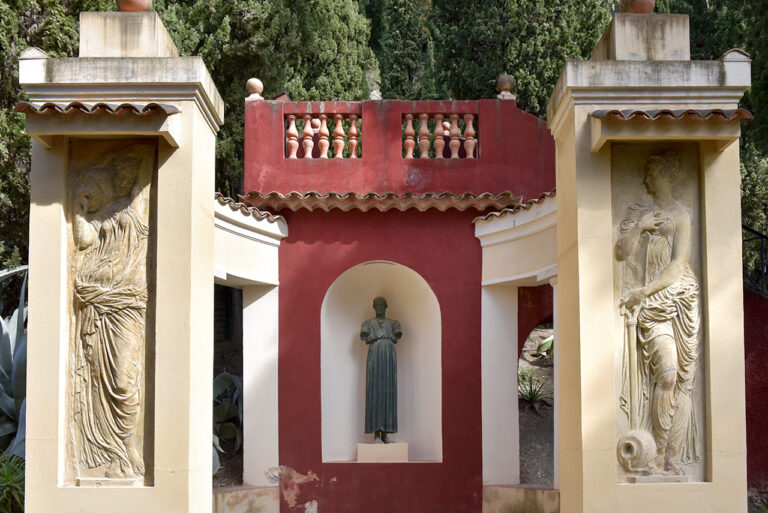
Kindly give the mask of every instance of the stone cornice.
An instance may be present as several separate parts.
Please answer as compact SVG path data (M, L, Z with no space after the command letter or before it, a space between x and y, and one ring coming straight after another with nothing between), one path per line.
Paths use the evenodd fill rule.
M111 58L66 58L52 59L40 58L19 60L19 81L33 102L167 102L194 101L214 133L223 122L224 110L223 102L201 57L139 57Z

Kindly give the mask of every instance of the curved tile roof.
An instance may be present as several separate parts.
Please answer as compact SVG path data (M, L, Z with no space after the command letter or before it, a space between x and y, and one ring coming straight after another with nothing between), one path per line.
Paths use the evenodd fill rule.
M271 223L280 222L285 222L284 216L274 215L272 213L260 210L258 208L252 207L240 202L236 202L235 200L216 191L215 195L215 199L220 205L229 207L234 212L238 211L246 217L252 217L259 221L266 220Z
M34 102L22 101L14 107L14 112L51 115L52 114L70 114L76 112L81 112L87 114L94 114L105 113L115 115L131 114L136 115L148 115L155 114L172 115L180 112L179 107L169 104L153 103L118 103L96 102Z
M325 195L311 190L307 193L293 192L286 194L275 192L264 194L255 190L239 198L245 203L255 207L276 211L287 209L295 212L302 209L311 211L318 210L328 211L338 209L346 212L355 209L363 211L376 210L383 212L394 210L404 211L410 209L416 209L422 212L433 208L443 212L452 208L461 211L473 208L481 212L490 208L503 209L520 205L521 197L507 191L500 194L484 193L477 195L471 193L455 194L450 192L417 194L407 193L400 195L391 192L382 194L375 193L359 194L353 192L341 193L331 192Z
M660 109L654 110L599 110L593 111L589 116L600 119L612 119L624 121L635 119L655 120L662 119L669 119L680 120L684 119L693 120L708 120L712 119L724 121L730 121L736 119L752 119L751 113L745 109L684 109L680 110Z
M502 210L489 213L485 215L477 217L472 222L487 220L517 213L524 210L529 210L534 206L543 202L548 199L556 196L556 189L554 189L547 193L543 193L536 198L530 200L525 203L510 208L506 208Z

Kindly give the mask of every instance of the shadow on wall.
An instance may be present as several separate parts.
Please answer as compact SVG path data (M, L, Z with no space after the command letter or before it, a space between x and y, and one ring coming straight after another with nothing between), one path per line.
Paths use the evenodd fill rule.
M406 266L386 261L371 261L352 267L340 275L328 289L321 308L321 390L322 412L322 461L355 461L358 442L372 442L372 435L364 435L364 410L366 345L359 337L362 322L375 316L372 306L373 297L384 296L388 302L386 316L401 323L403 336L397 345L398 377L398 409L399 433L390 437L395 441L409 443L409 461L442 461L441 316L437 298L427 282L417 273Z

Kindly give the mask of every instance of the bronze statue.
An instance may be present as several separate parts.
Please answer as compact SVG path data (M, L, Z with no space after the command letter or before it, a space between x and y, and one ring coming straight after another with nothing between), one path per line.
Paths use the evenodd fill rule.
M374 439L375 443L388 443L387 433L396 433L398 429L397 418L397 373L396 350L395 345L402 336L402 331L399 322L385 317L385 312L388 305L385 297L376 297L373 301L373 308L376 313L376 317L362 322L360 338L369 345L366 369L366 390L365 433L375 433Z

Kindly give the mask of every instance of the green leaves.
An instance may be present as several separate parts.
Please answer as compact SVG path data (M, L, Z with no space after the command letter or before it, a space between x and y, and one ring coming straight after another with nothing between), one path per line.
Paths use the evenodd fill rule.
M243 436L242 428L243 422L243 387L242 378L223 371L215 377L213 383L213 394L214 398L213 413L213 453L212 466L214 475L221 467L218 452L227 452L236 453L241 447ZM222 441L229 442L222 445ZM229 452L225 447L231 448Z
M4 319L0 317L0 450L24 457L25 424L26 366L26 346L27 336L25 329L27 307L26 296L27 266L23 266L15 269L0 271L0 283L22 273L24 277L19 297L18 305L11 316Z
M0 457L0 511L7 513L19 513L23 512L24 506L24 486L25 472L23 459L10 454L2 454Z

